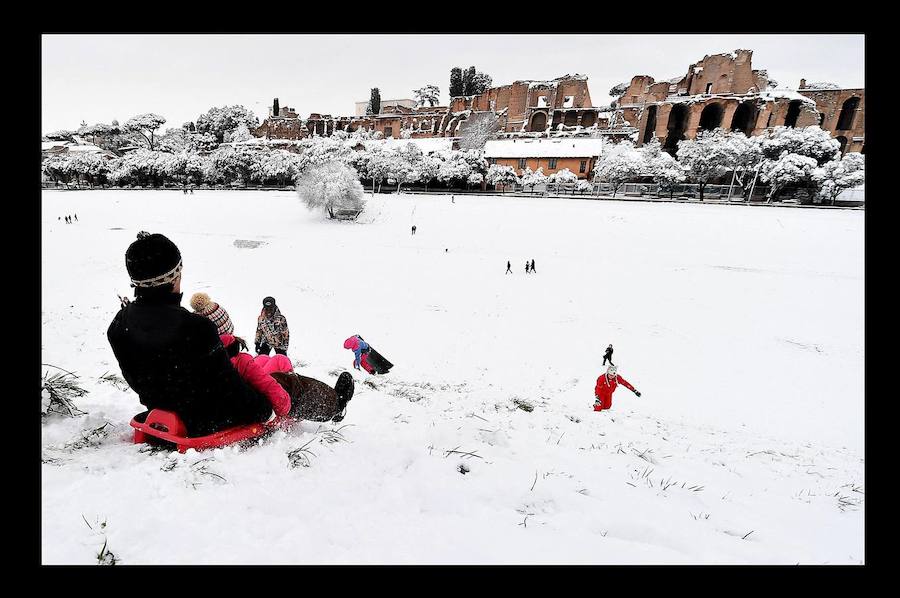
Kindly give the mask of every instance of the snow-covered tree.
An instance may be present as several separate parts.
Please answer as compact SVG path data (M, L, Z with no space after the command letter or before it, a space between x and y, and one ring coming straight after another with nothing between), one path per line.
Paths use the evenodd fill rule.
M387 179L391 168L391 156L379 147L365 152L361 152L361 158L354 161L361 168L360 172L364 178L372 181L372 193L375 193L376 183L380 192L382 182Z
M214 136L219 144L223 143L225 134L232 131L242 125L252 131L259 126L258 117L250 110L240 105L212 107L206 113L199 116L196 121L196 130L201 133L208 133Z
M250 182L254 171L258 169L257 163L261 154L257 150L243 147L234 148L230 147L221 147L210 154L211 166L210 173L215 183L233 183L238 182L246 184Z
M76 131L64 130L58 130L52 132L45 135L45 138L50 141L74 141L74 135L76 135Z
M684 182L686 178L684 169L670 154L660 151L654 155L650 153L650 157L647 161L647 173L650 174L660 190L668 191L670 199L672 198L676 185Z
M602 181L610 183L613 187L613 198L621 185L644 174L645 162L641 153L635 149L632 143L628 141L622 141L608 149L600 158L594 168L594 174Z
M428 154L423 156L421 163L419 164L420 180L424 185L426 192L429 184L438 177L443 162L438 155Z
M443 162L440 167L437 177L439 181L449 185L455 181L460 182L466 181L473 171L472 166L463 152L453 150L442 153Z
M147 113L133 117L127 121L123 127L123 131L136 133L147 142L148 149L154 150L155 142L155 131L159 129L166 121L164 117L151 113Z
M629 82L624 82L614 86L609 90L608 95L614 98L620 97L629 88L630 84Z
M230 132L230 142L235 143L249 140L253 138L253 136L250 131L246 124L243 123Z
M464 95L464 89L462 69L459 67L453 67L450 74L449 95L451 98Z
M577 191L583 194L593 190L593 185L590 181L584 180L579 180L575 187Z
M467 179L467 186L481 186L484 180L484 175L477 172L473 172Z
M495 113L491 112L475 113L463 122L460 128L459 148L464 149L474 149L481 150L489 139L499 130L499 119Z
M253 166L251 179L261 184L274 183L284 187L289 182L293 183L299 173L300 157L296 154L282 150L275 150L260 154L257 162Z
M781 190L788 185L795 186L808 186L812 181L812 177L818 166L815 159L807 156L791 153L783 154L776 160L764 160L760 174L762 181L769 183L770 187L766 203L771 203Z
M342 210L362 210L364 206L364 192L356 171L344 163L335 161L330 163L312 166L297 180L297 192L299 197L310 210L321 208L329 218L334 218L337 211Z
M355 156L350 146L339 138L329 137L314 137L300 141L301 152L299 165L301 172L311 166L320 165L335 161L349 163Z
M439 103L440 90L438 86L434 85L427 85L418 89L413 92L416 97L418 106L424 106L427 101L432 107Z
M507 185L515 185L521 183L513 167L505 165L493 164L488 169L485 179L488 184L502 187L504 192Z
M565 185L576 183L578 180L578 176L567 168L563 169L548 176L548 182Z
M776 160L786 154L795 154L815 159L819 166L840 156L840 143L831 137L830 133L814 125L809 127L797 128L779 126L760 137L761 150L765 159L770 160Z
M370 92L370 99L367 105L366 112L367 115L375 115L380 114L381 108L381 101L379 88L372 88Z
M837 197L843 191L865 184L865 157L859 153L848 153L839 160L833 160L816 169L811 177L818 188L818 196L824 200L830 200L833 206Z
M729 172L729 155L726 149L728 143L727 132L721 129L716 129L711 131L701 131L694 140L684 140L679 142L676 154L679 163L684 167L687 177L698 184L700 200L703 200L705 188L709 181L723 176Z
M474 94L479 94L484 92L492 86L492 77L482 72L476 72L472 79L472 90Z
M533 171L527 166L522 173L521 184L526 187L530 187L533 192L535 185L542 185L546 183L548 178L547 176L543 174L543 168L539 167L537 171Z

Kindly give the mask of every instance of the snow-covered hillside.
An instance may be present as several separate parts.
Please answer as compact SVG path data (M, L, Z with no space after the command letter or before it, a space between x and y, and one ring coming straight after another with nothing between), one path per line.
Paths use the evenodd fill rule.
M45 420L43 431L42 561L46 564L95 563L103 544L123 564L268 563L494 564L499 563L859 563L864 561L863 212L464 196L375 196L357 223L323 221L288 192L180 191L44 192L42 200L42 361L77 373L89 394L75 401L89 416ZM183 253L183 306L195 291L205 291L229 311L239 335L252 339L263 296L274 295L291 328L291 351L297 371L333 384L339 371L350 369L358 383L345 420L339 425L304 422L243 451L236 447L182 455L131 444L130 417L143 410L135 395L98 379L108 372L120 373L105 332L119 305L116 294L130 294L123 254L139 230L164 233ZM609 342L621 374L643 393L640 398L620 387L609 412L592 412L593 390ZM341 343L357 332L396 365L387 376L369 377L351 369L353 355ZM523 263L532 258L538 273L526 276ZM75 213L80 221L69 225L57 217Z

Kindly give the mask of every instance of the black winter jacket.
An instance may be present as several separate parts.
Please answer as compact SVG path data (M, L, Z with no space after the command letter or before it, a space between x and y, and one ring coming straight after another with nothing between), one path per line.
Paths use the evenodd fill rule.
M176 412L184 422L190 436L205 435L232 426L265 421L273 411L267 398L245 383L232 365L220 340L215 324L205 317L191 313L180 306L181 294L167 293L163 296L141 297L123 307L115 317L107 332L109 342L118 361L124 378L148 409L159 408Z

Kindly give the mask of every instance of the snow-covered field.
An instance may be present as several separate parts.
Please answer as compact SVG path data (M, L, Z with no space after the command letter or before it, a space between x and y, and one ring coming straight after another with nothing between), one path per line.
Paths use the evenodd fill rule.
M501 563L864 563L863 211L713 206L463 196L376 196L358 223L325 222L288 192L45 191L42 200L42 361L77 373L90 394L76 401L89 415L68 420L55 416L43 423L42 559L45 564L94 563L103 544L123 564L250 563L496 564ZM107 372L120 373L105 336L121 295L130 294L123 253L140 229L168 235L183 251L185 300L202 289L229 311L239 335L252 339L263 296L274 295L291 328L291 356L300 372L333 384L340 369L350 369L353 355L341 343L358 332L396 365L390 374L371 378L353 370L358 390L341 425L304 422L241 451L237 447L180 455L131 444L130 417L143 410L135 395L98 379ZM643 396L619 388L609 412L592 412L593 388L607 343L622 374ZM307 466L292 467L287 453L306 445ZM524 274L524 261L534 258L538 274ZM237 247L235 240L261 241L258 248ZM68 225L56 217L74 213L80 222Z

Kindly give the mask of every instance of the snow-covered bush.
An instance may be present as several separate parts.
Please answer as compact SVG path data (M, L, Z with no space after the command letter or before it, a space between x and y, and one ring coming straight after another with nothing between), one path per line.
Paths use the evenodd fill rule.
M593 185L590 181L584 180L579 180L576 185L576 190L581 193L589 192L593 190Z
M671 200L676 186L686 180L685 168L675 160L670 154L664 152L660 152L647 161L647 172L652 176L655 183L657 183L659 190L668 191Z
M344 163L335 161L326 164L309 167L297 181L297 192L299 197L310 210L322 208L329 218L334 218L337 211L342 210L349 210L358 211L364 208L364 192L356 171Z
M610 183L613 187L613 198L619 187L626 182L636 179L644 174L645 162L642 153L636 150L631 142L623 141L609 148L599 159L594 169L594 174L603 181Z
M484 175L476 172L469 175L467 179L467 184L470 186L481 186L484 180Z
M865 181L865 157L859 153L848 153L841 159L828 162L815 170L812 176L813 181L818 187L818 197L825 201L830 200L833 206L838 195L845 190L862 185Z

